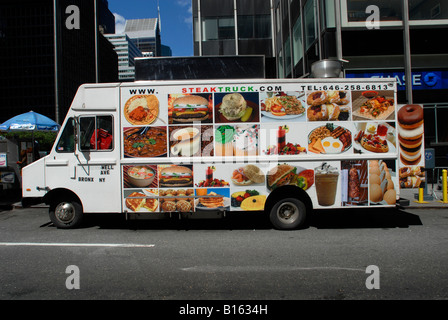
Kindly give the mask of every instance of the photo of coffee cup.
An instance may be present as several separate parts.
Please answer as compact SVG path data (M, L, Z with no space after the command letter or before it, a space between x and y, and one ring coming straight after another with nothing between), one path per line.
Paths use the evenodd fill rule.
M324 206L330 206L334 205L336 196L339 174L338 169L327 164L323 162L323 164L315 169L315 179L316 191L319 205Z
M200 130L196 128L192 127L185 127L187 128L176 129L172 134L172 138L173 143L170 149L172 155L184 156L186 157L195 155L200 149L201 143L200 134Z

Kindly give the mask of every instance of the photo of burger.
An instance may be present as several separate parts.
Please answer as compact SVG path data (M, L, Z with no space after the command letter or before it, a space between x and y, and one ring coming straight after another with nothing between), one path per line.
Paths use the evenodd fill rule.
M205 122L211 120L211 110L209 107L209 99L203 96L197 95L187 95L175 98L172 102L172 110L170 118L170 123L182 123Z
M193 172L189 166L184 166L170 165L168 166L160 166L159 177L159 187L193 187Z

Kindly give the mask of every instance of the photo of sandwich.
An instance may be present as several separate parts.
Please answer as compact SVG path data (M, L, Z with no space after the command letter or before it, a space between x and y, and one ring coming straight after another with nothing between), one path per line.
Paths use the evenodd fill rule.
M215 111L215 123L241 122L258 122L260 118L259 113L259 97L258 93L241 93L235 92L225 94L217 93L214 95Z
M153 197L149 197L143 193L135 191L131 193L126 197L125 202L126 208L133 212L156 212L158 208L158 204L159 204L157 199Z
M309 189L314 183L314 170L301 167L296 167L285 163L283 164L279 164L268 171L266 180L267 188L271 191L279 187L287 185L293 185L301 188L305 190Z
M169 114L169 123L182 123L205 122L210 122L212 118L211 97L210 95L188 95L176 97L175 95L170 95L171 99L169 99L169 108L171 112Z
M193 172L190 166L182 166L172 165L164 166L160 165L162 166L158 166L159 172L159 187L193 187Z

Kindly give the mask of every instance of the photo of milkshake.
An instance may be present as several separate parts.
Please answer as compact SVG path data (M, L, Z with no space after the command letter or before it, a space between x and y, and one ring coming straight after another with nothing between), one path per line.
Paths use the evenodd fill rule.
M235 129L233 126L227 125L223 125L217 127L215 131L215 154L218 156L233 156L233 148L234 150L233 144Z
M335 203L339 174L338 168L332 167L328 163L324 163L315 169L315 179L316 191L319 205L324 206L331 206Z

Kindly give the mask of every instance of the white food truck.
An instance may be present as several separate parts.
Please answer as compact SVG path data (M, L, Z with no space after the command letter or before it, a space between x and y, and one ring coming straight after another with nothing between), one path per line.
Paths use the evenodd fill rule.
M50 220L59 228L72 228L79 225L85 213L123 213L128 219L181 217L186 218L220 217L229 212L266 212L275 228L288 229L301 227L312 209L321 209L396 206L399 199L401 167L415 169L422 165L420 153L413 149L412 155L404 160L400 153L400 124L396 99L396 79L278 79L195 81L144 81L131 83L85 84L79 88L52 149L49 154L23 169L23 200L38 199L49 205ZM405 138L412 139L420 130L413 128Z

